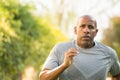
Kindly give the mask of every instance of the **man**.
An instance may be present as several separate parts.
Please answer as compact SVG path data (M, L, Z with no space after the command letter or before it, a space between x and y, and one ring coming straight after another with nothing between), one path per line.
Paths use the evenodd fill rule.
M120 80L120 67L118 59L116 53L113 49L98 42L94 41L94 37L95 37L98 31L97 27L97 23L95 19L91 16L89 15L85 15L81 17L80 17L78 21L76 26L74 28L74 32L76 36L76 38L74 41L61 43L57 44L52 50L46 61L40 74L40 80L57 80L59 77L59 80L106 80L106 77L107 75L109 71L112 76L112 80Z

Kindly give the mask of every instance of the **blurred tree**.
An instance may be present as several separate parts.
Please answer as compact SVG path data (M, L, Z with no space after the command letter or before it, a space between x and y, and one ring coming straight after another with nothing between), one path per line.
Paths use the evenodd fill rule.
M84 13L87 14L93 13L91 14L95 16L97 15L100 16L102 15L105 15L105 18L110 18L109 14L108 13L112 11L115 7L119 5L120 1L118 0L100 0L102 1L96 0L91 0L93 1L86 0L82 1L84 0L30 0L28 1L32 3L32 4L36 6L36 11L38 11L38 14L47 17L45 18L49 18L54 24L54 26L58 27L59 29L67 35L70 35L70 38L73 38L73 33L70 33L74 26L76 22L76 17L77 17ZM26 2L26 0L21 0L24 2ZM107 4L104 4L104 2L107 2ZM90 3L92 2L92 4L88 4ZM98 4L99 2L99 6ZM84 7L83 5L84 3ZM114 14L113 12L112 14Z
M110 23L110 27L104 30L104 34L102 42L110 46L116 50L118 54L120 60L120 53L119 55L120 51L120 17L118 16L115 17L111 18Z
M27 4L25 5L21 5L19 2L19 0L0 0L0 80L21 80L21 76L25 67L29 66L33 66L38 72L40 69L40 65L41 67L45 59L49 53L50 49L52 48L54 44L58 42L67 40L67 38L57 29L53 27L49 27L54 25L52 23L48 18L33 15L31 12L34 8L34 7Z
M50 0L44 1L39 1L41 0L35 1L35 2L31 0L31 2L35 3L33 4L37 6L36 3L38 3L42 9L42 12L41 10L40 15L43 15L47 17L49 16L49 19L53 22L55 26L61 30L63 30L61 31L68 34L69 28L70 25L74 23L72 22L75 20L73 20L76 15L73 11L72 9L73 7L71 3L70 5L70 0L55 0L49 1ZM48 6L47 1L49 4ZM45 3L46 1L46 5ZM52 6L52 10L51 8Z

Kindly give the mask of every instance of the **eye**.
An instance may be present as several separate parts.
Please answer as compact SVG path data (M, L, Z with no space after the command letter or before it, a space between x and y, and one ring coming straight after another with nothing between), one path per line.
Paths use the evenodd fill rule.
M92 25L88 25L89 29L93 29L96 28Z
M82 28L83 28L87 25L83 24L79 26L81 27Z

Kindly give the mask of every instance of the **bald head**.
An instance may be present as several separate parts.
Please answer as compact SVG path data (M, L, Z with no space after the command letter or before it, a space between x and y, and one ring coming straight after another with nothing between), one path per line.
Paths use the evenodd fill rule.
M80 17L79 18L77 22L77 24L74 28L74 31L76 35L77 41L77 43L80 47L85 48L89 48L94 46L94 38L96 35L98 31L97 26L97 24L95 18L91 17L93 16L88 15L84 15Z
M80 20L84 19L93 21L96 27L97 27L97 22L95 18L90 15L82 15L84 16L80 16L77 21L77 25L78 24Z

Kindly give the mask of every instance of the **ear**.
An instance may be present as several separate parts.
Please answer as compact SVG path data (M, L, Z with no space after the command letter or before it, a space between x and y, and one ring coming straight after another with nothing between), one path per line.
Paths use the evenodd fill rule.
M77 26L75 26L74 29L74 34L77 34Z
M98 31L98 29L96 29L96 32L95 37L97 35Z

